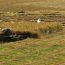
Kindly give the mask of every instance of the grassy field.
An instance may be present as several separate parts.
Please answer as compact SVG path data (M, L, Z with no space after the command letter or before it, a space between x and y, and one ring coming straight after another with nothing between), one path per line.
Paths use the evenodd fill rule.
M42 28L43 30L48 28L50 25L52 29L53 28L59 24L60 26L60 23L54 22L38 23L40 24L33 22L35 23L27 22L19 22L15 23L6 22L2 23L0 25L1 30L2 29L8 27L14 29L12 30L26 31L35 32L39 34L40 35L42 36L37 39L32 39L28 38L24 40L13 42L5 43L1 42L3 43L0 43L0 65L65 65L65 36L64 32L59 33L55 33L46 35L46 36L39 31L39 28Z
M0 12L6 12L4 13L6 14L2 14L0 13L0 18L1 18L0 20L3 20L3 22L0 22L0 31L5 28L10 28L15 31L19 31L23 32L24 31L28 31L32 33L37 33L39 37L38 39L28 38L27 39L13 42L7 42L9 43L5 42L6 43L0 42L0 65L65 65L65 27L60 23L64 22L65 22L65 2L64 0L60 1L62 0L0 0ZM16 14L20 14L17 12L22 12L20 11L24 11L26 15L26 17L24 15L23 18L28 18L27 17L27 16L33 19L34 21L33 17L34 19L36 16L36 21L39 17L43 18L44 21L48 21L47 22L43 22L39 23L35 22L31 22L24 20L26 21L21 20L17 20L18 22L11 23L13 22L9 21L10 18L8 17L14 18L16 21L18 15L14 15ZM42 15L46 13L46 14L50 14L50 16L46 15ZM35 15L28 15L26 14L37 14ZM55 15L57 13L61 15L58 15L60 16ZM7 20L7 22L4 22L4 20ZM60 21L62 22L57 22L57 21L61 20ZM54 20L54 22L52 22L50 21ZM55 16L56 16L58 17L56 18ZM15 17L12 16L17 16ZM20 19L22 19L21 17ZM40 15L37 15L38 14Z
M65 7L64 8L65 5L65 1L64 0L60 1L62 0L52 0L54 1L50 0L12 0L14 1L10 0L7 0L3 1L5 0L0 0L0 11L13 11L17 12L15 11L26 10L24 11L29 10L49 10L47 11L52 10L56 10L54 11L59 10L63 10L65 11L65 9L64 9Z

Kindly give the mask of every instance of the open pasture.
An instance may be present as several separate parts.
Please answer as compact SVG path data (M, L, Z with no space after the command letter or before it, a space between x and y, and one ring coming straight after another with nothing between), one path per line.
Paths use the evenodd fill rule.
M13 42L5 43L1 42L3 43L0 43L0 65L64 65L65 63L65 51L64 53L65 47L65 35L64 33L60 31L62 33L57 33L49 34L46 36L39 31L40 28L44 29L43 30L48 28L49 27L53 28L57 26L57 25L61 25L60 23L54 22L39 23L35 22L18 22L14 23L8 22L1 22L0 25L0 30L4 28L10 28L14 30L21 31L29 31L33 33L34 32L38 33L40 37L37 39L33 39L27 38L29 39ZM49 36L51 37L48 37Z

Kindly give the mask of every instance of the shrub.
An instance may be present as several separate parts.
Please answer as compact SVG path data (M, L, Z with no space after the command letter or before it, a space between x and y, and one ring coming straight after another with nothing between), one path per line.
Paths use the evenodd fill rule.
M50 34L62 31L62 29L63 29L61 24L56 24L52 25L47 25L47 26L43 28L39 28L39 31L44 34Z

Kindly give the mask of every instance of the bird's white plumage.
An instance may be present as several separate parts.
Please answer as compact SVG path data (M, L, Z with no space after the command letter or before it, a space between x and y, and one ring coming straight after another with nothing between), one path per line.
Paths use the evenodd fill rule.
M37 23L40 23L41 21L40 17L37 21Z

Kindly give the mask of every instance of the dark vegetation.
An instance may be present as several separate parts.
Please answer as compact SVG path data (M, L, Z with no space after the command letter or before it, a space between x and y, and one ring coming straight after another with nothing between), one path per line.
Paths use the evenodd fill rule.
M14 41L23 40L27 38L38 38L38 35L36 33L26 32L14 31L13 31L9 29L5 29L5 31L4 29L0 35L0 41L3 42L9 42Z

